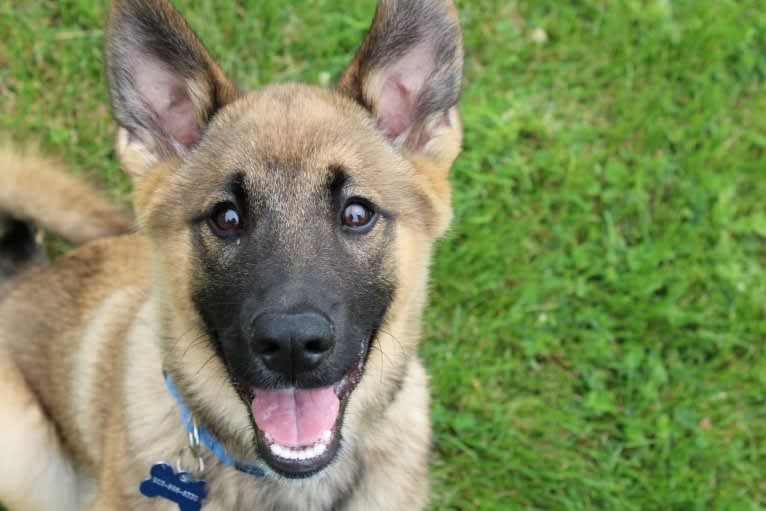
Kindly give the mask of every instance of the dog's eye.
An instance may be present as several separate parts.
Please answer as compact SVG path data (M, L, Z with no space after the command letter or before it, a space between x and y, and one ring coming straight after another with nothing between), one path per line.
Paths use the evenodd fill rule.
M341 219L343 226L348 228L353 231L358 232L367 232L372 226L377 215L375 211L368 202L357 199L351 199L345 206L342 212Z
M242 228L240 215L235 206L229 203L225 203L217 206L214 210L210 218L213 231L220 236L229 236L236 233Z

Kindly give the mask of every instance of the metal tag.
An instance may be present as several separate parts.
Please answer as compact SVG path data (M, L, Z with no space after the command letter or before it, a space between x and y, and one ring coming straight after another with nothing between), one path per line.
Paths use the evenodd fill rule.
M176 473L171 466L160 461L151 467L150 476L141 483L139 488L141 493L147 497L159 497L169 500L178 504L180 511L200 511L203 500L206 496L206 480L195 480L190 473L181 471Z

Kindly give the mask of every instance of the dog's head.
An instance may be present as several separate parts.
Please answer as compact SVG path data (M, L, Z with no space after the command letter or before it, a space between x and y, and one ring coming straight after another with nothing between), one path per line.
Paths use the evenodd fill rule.
M321 470L337 457L339 445L352 449L394 398L415 352L432 242L445 231L450 219L448 169L460 150L461 124L456 110L462 74L461 36L456 14L450 0L382 0L369 32L334 91L299 84L273 85L255 93L240 94L172 5L163 0L119 0L114 3L107 40L107 70L115 118L119 124L118 151L124 167L135 178L137 215L143 232L149 237L154 255L157 299L163 308L163 361L195 414L237 456L259 458L284 476L305 476Z

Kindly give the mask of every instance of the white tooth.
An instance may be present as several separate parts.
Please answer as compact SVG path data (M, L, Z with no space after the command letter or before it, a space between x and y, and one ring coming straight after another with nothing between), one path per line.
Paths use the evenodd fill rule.
M273 439L273 437L269 434L271 433L266 432L264 435L265 438L267 442L271 443Z
M328 444L332 437L332 430L326 430L322 435L319 442L312 446L301 448L288 447L275 443L269 445L271 452L275 455L284 459L296 461L297 460L302 461L319 457L327 451Z

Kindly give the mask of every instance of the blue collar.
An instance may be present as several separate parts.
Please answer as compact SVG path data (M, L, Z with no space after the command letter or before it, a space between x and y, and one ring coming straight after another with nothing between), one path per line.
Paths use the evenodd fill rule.
M197 428L200 441L208 450L212 452L219 461L225 464L233 467L242 472L258 477L262 477L266 476L266 472L260 467L241 462L235 461L226 451L220 441L213 436L209 431L198 424ZM175 399L179 407L186 430L190 434L194 431L193 419L180 394L174 384L170 375L165 373L165 382L168 389L171 394Z

